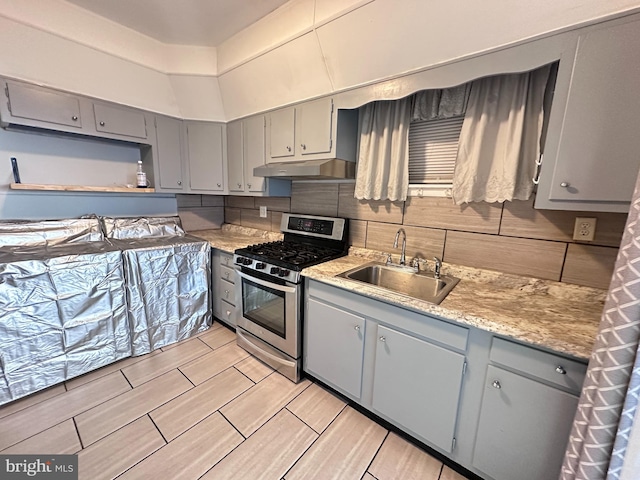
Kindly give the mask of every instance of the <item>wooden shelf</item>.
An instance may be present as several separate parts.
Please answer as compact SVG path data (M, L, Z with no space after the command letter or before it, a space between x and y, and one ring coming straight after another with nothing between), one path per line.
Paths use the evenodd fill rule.
M135 188L112 186L90 186L68 185L31 184L17 183L11 183L9 187L13 190L48 191L61 191L84 192L102 192L125 193L155 193L155 188Z

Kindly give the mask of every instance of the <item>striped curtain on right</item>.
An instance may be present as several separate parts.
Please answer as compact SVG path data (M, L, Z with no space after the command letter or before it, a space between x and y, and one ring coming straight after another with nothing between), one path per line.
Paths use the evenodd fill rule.
M560 480L640 480L640 411L638 407L640 396L640 182L639 177L613 275L602 316L600 328L590 360L588 369L560 476Z

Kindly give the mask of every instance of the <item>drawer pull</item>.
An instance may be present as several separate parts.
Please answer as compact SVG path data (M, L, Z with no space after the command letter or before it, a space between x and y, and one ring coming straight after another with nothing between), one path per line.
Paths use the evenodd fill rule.
M225 277L228 278L229 278L230 273L229 272L225 272Z
M492 383L492 387L496 389L501 389L501 385L499 381L498 380L494 380Z
M560 365L558 365L555 369L555 371L559 374L566 375L567 372L566 371L564 367Z
M379 337L379 340L384 343L385 341L386 343L386 338L384 336L380 336L382 337Z
M355 325L354 328L354 330L358 332L360 331L360 327L359 325Z
M72 122L73 120L74 122L78 120L78 116L74 115L70 118L72 118Z

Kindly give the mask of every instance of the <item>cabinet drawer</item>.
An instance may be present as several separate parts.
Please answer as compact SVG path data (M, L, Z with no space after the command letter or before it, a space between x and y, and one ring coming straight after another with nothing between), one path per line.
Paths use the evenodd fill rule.
M236 317L237 313L237 309L229 303L223 300L220 301L221 307L221 314L220 319L232 326L235 327L237 323Z
M11 116L26 119L80 128L82 127L80 112L80 102L77 97L35 86L7 82L7 91L9 98L9 105Z
M236 274L235 270L224 265L220 265L220 276L222 279L234 284L235 284L235 278Z
M219 297L230 304L235 305L235 286L234 284L223 279L221 279L219 284L217 293Z
M490 356L491 361L553 383L569 389L574 392L580 392L588 365L570 359L494 337L492 344Z
M228 268L233 268L233 255L225 252L220 252L220 264L223 266L230 267Z
M146 125L144 114L142 112L129 110L100 104L94 104L95 122L96 131L102 132L139 138L147 138Z

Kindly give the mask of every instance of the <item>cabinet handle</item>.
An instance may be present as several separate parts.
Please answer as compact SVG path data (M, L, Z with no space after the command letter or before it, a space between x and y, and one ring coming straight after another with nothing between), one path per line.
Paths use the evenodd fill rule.
M182 181L177 181L177 183L178 185L182 185Z
M225 297L227 297L228 299L229 294L229 290L225 290Z
M290 151L292 150L290 146L287 146L286 148L288 152L292 152Z
M566 182L562 182L561 181L560 186L564 188L568 188L570 185L570 183Z
M100 126L105 126L105 122L103 121L101 121L99 122Z
M229 278L229 272L225 272L225 277L228 278Z
M384 336L380 336L382 337L379 337L379 340L384 343L385 341L386 343L386 338Z
M229 310L226 311L226 316L229 318L231 314L231 311Z
M251 188L251 183L249 183L247 184L248 188Z
M70 118L72 118L72 121L76 121L78 120L78 116L74 115Z
M559 374L566 375L567 372L566 371L564 367L560 365L558 365L555 369L555 371Z
M217 183L217 187L221 187L221 183Z
M301 148L304 150L306 150L306 144L301 144Z
M360 331L360 327L359 325L355 325L354 328L354 330L358 332Z
M499 381L498 380L494 380L492 383L492 387L496 389L501 389L501 385Z

